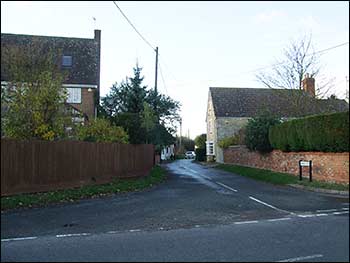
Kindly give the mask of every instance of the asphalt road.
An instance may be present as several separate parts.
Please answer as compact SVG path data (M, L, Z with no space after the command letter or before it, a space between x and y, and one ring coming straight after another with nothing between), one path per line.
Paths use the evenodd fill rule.
M169 172L169 179L164 183L141 192L114 195L109 197L82 201L75 203L54 205L44 208L24 209L2 213L1 218L1 261L277 261L281 260L300 261L349 261L349 199L286 187L271 185L196 164L188 160L181 160L165 165Z

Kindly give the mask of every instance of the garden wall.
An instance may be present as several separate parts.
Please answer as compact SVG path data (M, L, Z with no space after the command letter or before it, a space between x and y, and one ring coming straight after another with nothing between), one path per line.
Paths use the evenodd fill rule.
M263 154L254 151L250 151L244 146L232 146L224 150L224 162L227 163L257 168L270 170L278 172L289 173L298 176L299 174L299 166L298 164L299 160L312 160L313 167L312 168L313 178L316 180L349 184L349 152L340 153L322 152L283 152L279 150L273 150L271 153ZM308 174L308 167L304 167L303 174Z

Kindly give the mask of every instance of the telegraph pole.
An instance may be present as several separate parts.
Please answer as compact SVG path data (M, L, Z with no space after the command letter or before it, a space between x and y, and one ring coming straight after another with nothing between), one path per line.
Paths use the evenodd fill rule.
M182 142L182 118L180 118L180 134L179 145L179 149L181 152Z
M156 74L154 82L154 91L155 95L154 102L154 110L156 113L157 118L157 122L158 122L157 105L158 92L157 90L158 74L158 48L157 46L155 50L156 52L156 71L155 75Z
M158 68L158 48L157 46L155 50L156 54L156 60L155 75L155 92L157 96L157 84Z
M346 85L345 98L347 101L348 103L349 101L349 81L348 76L345 77L346 81Z

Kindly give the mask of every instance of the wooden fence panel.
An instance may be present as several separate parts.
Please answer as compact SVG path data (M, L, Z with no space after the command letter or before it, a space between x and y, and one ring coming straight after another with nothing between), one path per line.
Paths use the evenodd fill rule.
M99 143L76 141L57 141L53 142L41 141L26 141L7 139L1 139L1 195L4 196L22 193L28 193L62 189L81 186L91 184L96 184L109 182L115 177L120 178L144 176L148 174L153 166L154 149L153 145L136 145L112 143Z

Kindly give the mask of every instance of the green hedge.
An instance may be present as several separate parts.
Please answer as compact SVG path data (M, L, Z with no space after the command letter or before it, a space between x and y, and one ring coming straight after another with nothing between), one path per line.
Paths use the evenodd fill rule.
M345 112L319 115L317 115L289 121L270 127L269 132L269 141L274 149L279 149L283 151L311 151L334 152L345 152L349 151L349 111Z
M230 147L228 146L237 145L239 140L238 135L234 135L236 136L227 137L218 141L218 145L219 147L224 149Z
M196 149L195 150L196 158L194 158L198 161L206 161L206 148L198 148Z

